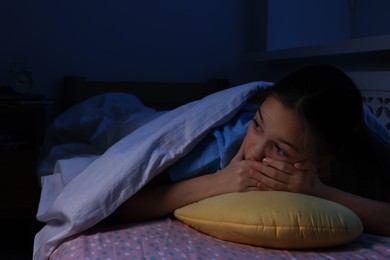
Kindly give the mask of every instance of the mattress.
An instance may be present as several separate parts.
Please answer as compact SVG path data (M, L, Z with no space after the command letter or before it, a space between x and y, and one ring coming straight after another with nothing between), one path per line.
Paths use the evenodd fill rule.
M385 237L367 234L363 234L355 241L347 245L339 247L315 250L282 250L259 247L223 241L201 233L191 228L174 218L167 217L160 219L113 227L100 225L94 227L77 235L70 237L59 246L52 254L50 259L151 259L390 259L390 237Z

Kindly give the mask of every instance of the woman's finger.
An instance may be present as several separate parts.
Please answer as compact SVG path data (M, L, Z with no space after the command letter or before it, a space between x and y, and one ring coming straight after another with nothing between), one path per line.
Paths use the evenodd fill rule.
M245 159L244 150L245 144L244 146L245 139L240 147L239 151L237 153L233 158L232 161L240 161Z
M278 170L287 174L293 174L296 172L297 168L294 167L294 165L288 162L281 161L266 157L262 161L264 165L274 168Z

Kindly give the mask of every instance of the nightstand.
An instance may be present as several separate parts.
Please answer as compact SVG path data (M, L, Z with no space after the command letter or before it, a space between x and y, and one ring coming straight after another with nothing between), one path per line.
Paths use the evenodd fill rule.
M1 170L0 207L0 222L7 235L6 244L3 243L1 247L11 248L14 246L20 249L24 246L32 251L32 243L34 234L40 227L40 225L35 219L39 199L40 189L36 173L37 162L40 148L45 130L45 117L47 105L54 101L41 98L34 98L26 96L6 97L0 96L0 164Z

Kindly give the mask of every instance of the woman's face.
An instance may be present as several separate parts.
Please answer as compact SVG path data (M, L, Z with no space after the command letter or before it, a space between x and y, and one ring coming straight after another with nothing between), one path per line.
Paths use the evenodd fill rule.
M303 122L293 110L287 108L276 98L272 96L267 97L259 108L254 118L249 126L243 143L244 159L247 159L260 161L264 158L267 157L286 162L293 163L304 161L306 156L304 149L304 133Z

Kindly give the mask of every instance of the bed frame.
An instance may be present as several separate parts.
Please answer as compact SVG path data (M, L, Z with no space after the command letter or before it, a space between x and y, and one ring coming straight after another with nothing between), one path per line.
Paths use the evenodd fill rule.
M202 83L185 83L175 82L171 83L151 82L120 82L98 81L91 81L82 76L64 76L64 93L63 98L64 110L74 104L96 95L108 92L125 92L133 94L139 98L145 105L160 110L166 110L174 108L192 101L197 100L210 94L227 88L229 87L229 81L226 79L210 79L206 82Z

